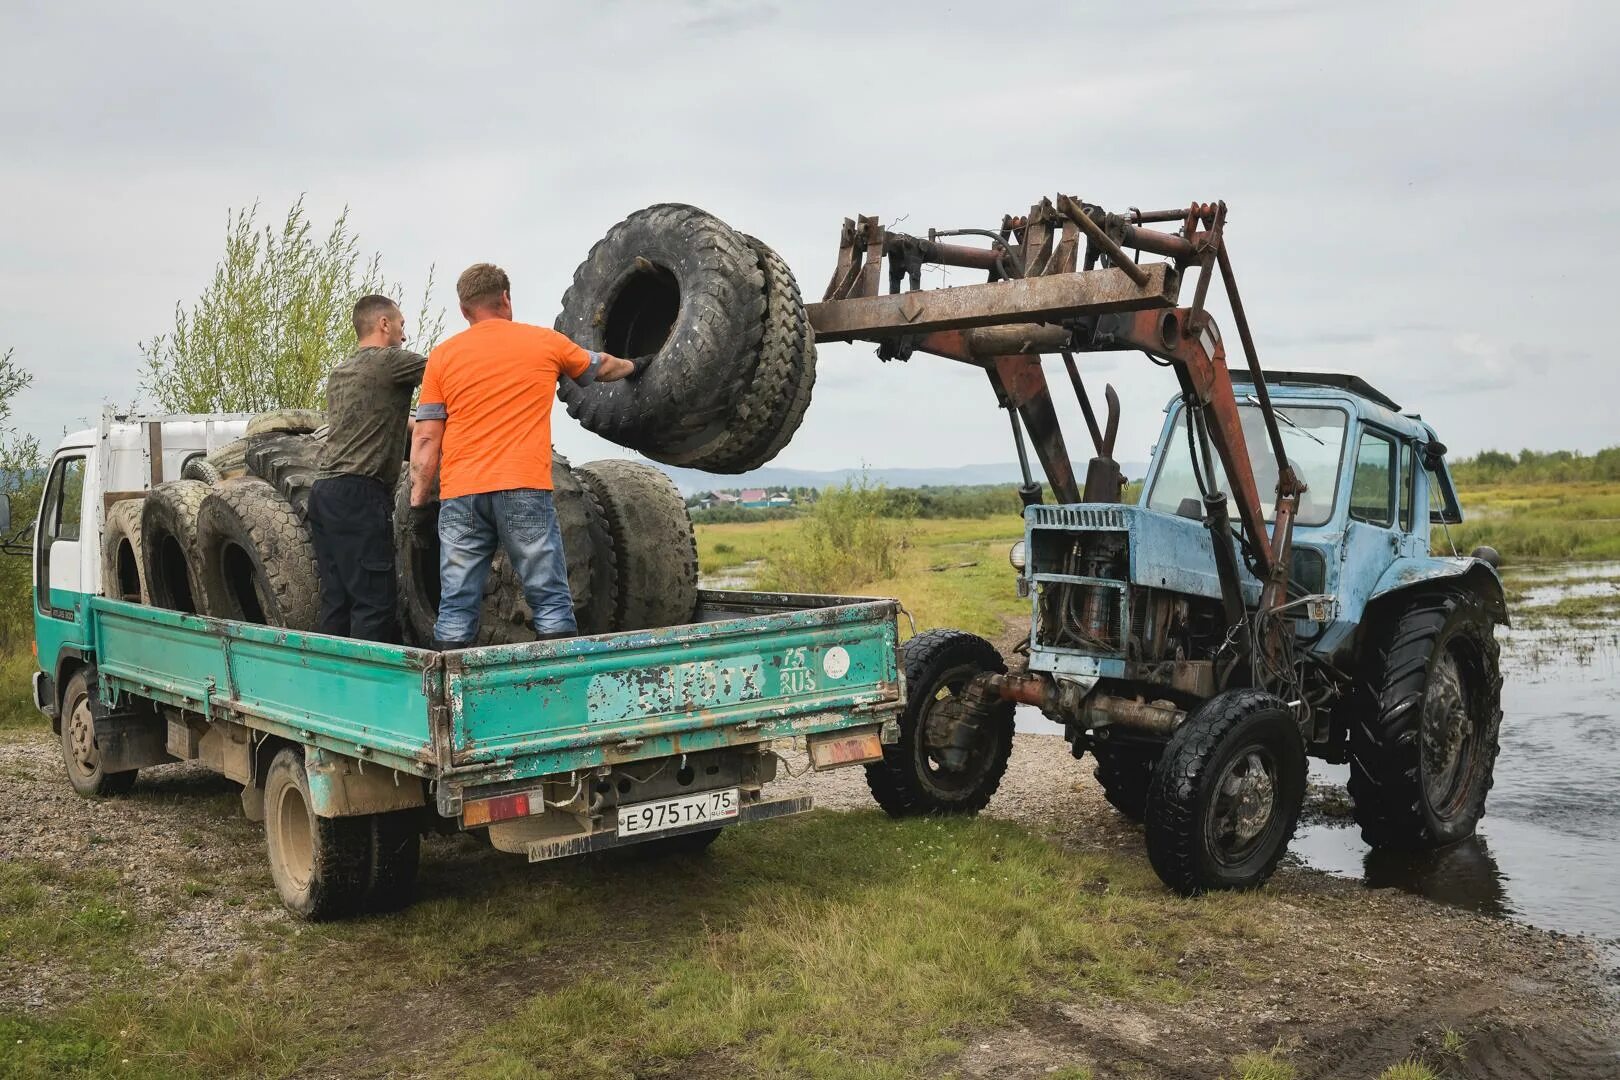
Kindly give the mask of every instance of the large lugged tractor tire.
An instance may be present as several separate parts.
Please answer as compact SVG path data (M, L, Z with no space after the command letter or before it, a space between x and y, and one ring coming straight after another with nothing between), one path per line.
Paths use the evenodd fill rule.
M141 542L141 518L144 500L130 499L115 503L108 512L102 538L102 564L101 591L104 596L140 604L149 603Z
M757 238L742 234L759 261L765 285L765 321L759 358L750 384L733 409L730 425L716 438L693 449L665 455L664 460L671 464L701 463L710 472L740 473L761 467L785 447L799 427L807 410L815 379L816 355L812 331L795 278L777 253Z
M307 920L333 919L358 912L367 900L373 875L372 817L321 818L314 813L302 747L287 746L278 752L269 767L264 788L265 831L272 878L286 907Z
M694 531L683 497L667 475L655 467L632 461L610 459L583 464L575 470L603 510L617 565L617 603L612 620L612 630L621 631L680 625L693 620L697 602L697 557Z
M312 409L288 408L258 414L248 421L244 435L249 437L264 433L307 434L314 432L326 424L326 416L323 411Z
M1414 594L1385 624L1385 638L1370 669L1371 701L1349 724L1351 768L1348 788L1364 841L1375 847L1421 849L1438 847L1471 836L1484 812L1499 747L1501 675L1493 621L1479 595L1463 589Z
M1163 748L1157 745L1131 742L1116 739L1109 743L1100 743L1091 748L1097 763L1093 774L1103 790L1105 798L1117 810L1132 821L1142 821L1154 769Z
M90 668L80 668L66 681L59 706L61 748L69 781L76 793L87 798L100 798L125 794L131 790L137 778L137 770L109 773L103 769L101 751L96 739L94 724L94 699L95 689Z
M1005 663L992 644L980 637L957 630L935 629L909 639L901 651L908 700L899 718L900 741L883 748L883 760L866 766L867 783L877 803L892 817L925 814L973 814L983 809L997 790L1010 756L1014 729L1014 705L1009 700L996 703L964 770L952 771L944 766L940 752L944 730L961 709L962 695L973 677L983 672L1005 673Z
M320 454L325 444L325 436L310 434L268 434L250 438L245 455L246 472L268 482L292 505L301 518L307 518L310 490L318 472Z
M578 630L582 636L610 632L617 597L613 542L600 508L566 461L559 455L553 458L553 500L562 536ZM399 574L400 622L409 641L424 647L431 644L440 596L440 554L436 540L425 549L415 547L409 534L409 477L403 474L396 488L394 509L396 566ZM504 553L497 550L485 588L477 645L500 645L535 640L531 614L523 594L521 582ZM437 496L436 482L430 494Z
M197 518L202 504L211 489L201 481L183 479L161 484L151 490L144 500L141 519L142 558L149 600L153 606L195 614L202 613L205 595L202 573L202 557L197 545Z
M216 617L310 632L318 627L320 594L315 558L307 525L291 504L266 481L246 476L219 483L204 500L198 514L198 547L201 553L206 612Z
M577 269L554 327L586 348L637 360L642 368L633 379L583 385L564 378L558 391L568 410L588 430L657 459L709 442L725 430L754 376L762 339L765 299L760 262L746 240L714 216L684 204L658 204L634 213L611 228Z
M1294 833L1303 802L1307 768L1304 741L1292 712L1278 697L1257 689L1223 691L1201 704L1173 734L1154 771L1144 808L1148 858L1163 883L1186 897L1217 889L1258 888L1272 875Z

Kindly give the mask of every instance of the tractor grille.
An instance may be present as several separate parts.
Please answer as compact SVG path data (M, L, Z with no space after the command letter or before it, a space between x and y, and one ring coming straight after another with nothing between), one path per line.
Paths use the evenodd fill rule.
M1030 522L1036 526L1075 529L1097 529L1122 530L1126 528L1125 515L1116 507L1084 507L1037 505L1030 508Z

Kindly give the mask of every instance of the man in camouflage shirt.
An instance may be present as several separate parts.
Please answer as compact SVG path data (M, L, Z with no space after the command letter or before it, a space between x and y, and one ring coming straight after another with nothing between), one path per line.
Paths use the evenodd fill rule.
M333 368L327 381L329 436L319 458L319 473L310 493L309 518L322 594L320 632L395 644L401 640L397 614L397 590L392 521L393 494L407 451L407 432L411 399L423 375L426 357L402 348L405 338L404 319L398 306L387 296L367 295L356 302L353 319L357 337L356 353Z

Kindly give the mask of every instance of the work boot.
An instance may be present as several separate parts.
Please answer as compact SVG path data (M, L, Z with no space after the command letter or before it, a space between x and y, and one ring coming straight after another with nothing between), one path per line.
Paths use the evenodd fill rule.
M474 642L468 641L450 641L435 639L431 642L433 650L443 652L447 652L467 649L473 647Z

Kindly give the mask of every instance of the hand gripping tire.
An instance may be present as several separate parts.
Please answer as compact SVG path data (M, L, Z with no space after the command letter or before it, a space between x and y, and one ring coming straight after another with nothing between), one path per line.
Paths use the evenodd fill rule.
M1176 730L1155 767L1144 810L1148 858L1163 883L1186 897L1216 889L1256 888L1270 878L1295 831L1307 781L1304 741L1292 712L1278 697L1257 689L1223 691L1203 703Z
M141 528L142 500L132 499L118 502L108 511L102 537L102 564L101 591L104 596L140 604L148 603L146 580L141 553Z
M939 763L937 739L930 736L960 706L962 694L972 678L983 672L1006 672L1005 664L993 645L983 638L957 630L935 629L910 639L901 650L908 699L899 718L900 741L883 748L883 760L866 766L867 783L876 801L892 817L925 814L974 814L985 807L998 787L1010 757L1014 724L1014 705L1008 701L997 701L981 731L967 768L959 772L948 771Z
M693 621L697 603L697 557L694 530L683 497L667 475L655 467L634 461L610 459L583 464L574 471L602 508L616 564L616 602L611 621L614 632L679 625Z
M663 456L669 464L693 464L715 473L740 473L761 467L785 447L799 427L807 410L815 379L816 354L813 335L795 278L777 253L755 237L742 234L759 261L765 284L765 322L759 357L751 383L734 408L731 424L720 436L693 450Z
M1371 692L1361 711L1349 721L1351 770L1348 788L1364 841L1375 847L1422 849L1438 847L1471 836L1484 812L1499 747L1501 675L1493 621L1477 594L1461 590L1416 593L1383 625L1384 639L1369 664Z
M314 814L302 746L285 746L273 758L265 778L264 799L266 841L272 878L287 909L311 921L338 918L358 912L366 901L372 878L372 816L325 818Z
M754 375L762 339L765 304L763 278L755 252L739 234L705 211L682 204L658 204L636 212L612 227L576 270L554 328L586 348L637 360L642 368L632 379L582 386L565 377L558 392L568 410L588 431L656 458L706 443L723 433Z
M211 489L205 482L184 479L160 484L152 489L144 500L141 517L142 560L150 605L195 614L202 613L205 595L202 573L202 557L197 545L197 518L201 505Z
M221 618L304 631L316 630L319 621L320 591L313 548L307 525L291 504L265 480L243 476L216 485L202 502L197 522L206 613Z

